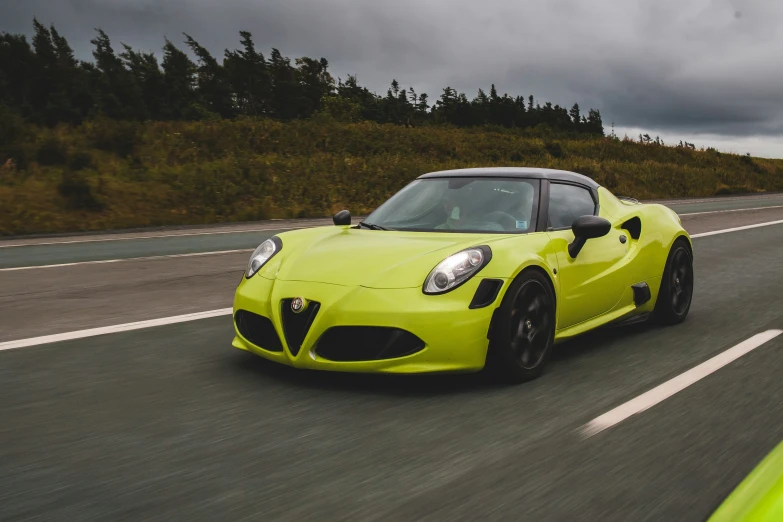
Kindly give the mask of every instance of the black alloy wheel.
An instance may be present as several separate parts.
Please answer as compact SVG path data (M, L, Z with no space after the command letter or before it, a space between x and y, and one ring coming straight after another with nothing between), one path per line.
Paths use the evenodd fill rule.
M551 352L554 340L555 320L555 303L554 294L550 283L544 274L536 270L530 270L520 275L509 287L496 314L497 324L493 325L493 333L487 360L488 367L503 380L518 383L528 381L541 375Z
M678 239L673 245L669 255L662 279L658 297L656 302L655 315L659 322L669 325L682 322L688 314L692 301L694 286L694 276L692 256L687 244L684 240Z
M511 346L518 363L525 369L532 370L539 365L548 346L548 336L552 321L550 312L551 304L544 286L538 280L529 280L524 283L517 294L511 313Z

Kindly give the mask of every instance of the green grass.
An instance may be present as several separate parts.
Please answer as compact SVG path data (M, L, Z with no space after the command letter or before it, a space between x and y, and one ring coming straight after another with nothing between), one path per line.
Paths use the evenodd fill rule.
M485 166L530 166L566 169L586 174L618 194L642 199L783 190L783 161L613 140L609 138L572 138L499 128L461 129L439 126L407 127L369 123L339 123L321 118L287 123L263 119L242 119L194 122L157 122L139 123L93 120L78 127L36 128L9 119L0 124L0 179L0 234L40 233L179 224L201 224L270 218L326 216L347 207L354 215L365 214L421 173L439 169Z

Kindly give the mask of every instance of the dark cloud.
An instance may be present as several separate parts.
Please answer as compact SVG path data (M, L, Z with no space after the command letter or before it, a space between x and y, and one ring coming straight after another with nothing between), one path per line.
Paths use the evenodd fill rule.
M381 93L393 78L435 98L447 84L473 96L479 87L488 88L493 81L501 93L533 95L547 101L600 108L607 124L679 134L699 133L728 136L777 136L783 135L783 70L777 64L783 44L783 2L764 0L604 0L596 3L579 0L498 0L479 2L472 0L397 0L393 2L354 0L70 0L27 0L0 6L0 30L29 33L33 15L45 23L53 22L70 40L81 58L90 58L90 39L96 26L105 29L119 48L119 41L147 50L160 50L165 36L179 44L185 31L216 54L236 46L238 29L251 30L260 49L279 48L284 55L327 57L335 75L358 74L360 82Z

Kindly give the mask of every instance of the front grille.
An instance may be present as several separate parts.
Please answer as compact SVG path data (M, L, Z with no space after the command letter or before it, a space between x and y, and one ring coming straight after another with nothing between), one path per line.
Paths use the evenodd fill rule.
M270 319L245 310L238 310L235 315L235 321L239 334L253 344L268 351L282 352L283 348L278 335Z
M371 361L398 358L418 352L424 348L425 343L415 335L402 329L389 327L353 326L333 327L326 331L317 342L316 353L323 358L336 362L355 361Z
M294 313L291 308L291 303L294 299L283 299L281 303L282 306L281 311L283 332L290 351L292 355L298 355L305 337L320 307L320 303L313 301L309 302L306 309L298 313Z

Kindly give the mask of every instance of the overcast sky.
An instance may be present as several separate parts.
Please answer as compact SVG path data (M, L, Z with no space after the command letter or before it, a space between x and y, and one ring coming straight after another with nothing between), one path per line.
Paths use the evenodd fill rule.
M393 78L436 99L447 84L473 97L480 86L486 90L493 81L500 93L535 95L537 99L563 105L578 102L585 112L588 107L600 108L608 134L614 121L616 133L636 136L642 130L674 144L681 139L722 150L783 158L783 0L213 0L1 0L0 5L0 31L30 33L33 15L46 24L53 23L69 40L80 58L89 60L94 27L105 29L117 50L122 42L160 55L164 35L180 45L185 31L216 55L238 46L238 30L251 30L258 48L266 54L273 45L290 58L306 55L327 58L334 77L357 73L360 83L382 95Z

